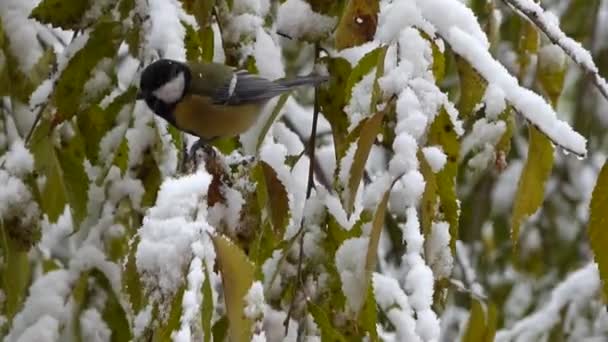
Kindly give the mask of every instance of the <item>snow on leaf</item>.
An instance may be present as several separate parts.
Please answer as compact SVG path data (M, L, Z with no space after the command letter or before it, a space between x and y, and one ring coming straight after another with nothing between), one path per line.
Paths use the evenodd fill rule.
M567 70L564 55L560 48L554 45L547 45L541 49L538 55L538 59L537 78L544 92L549 99L553 107L557 108L558 101L564 86L566 72Z
M601 281L602 279L604 300L608 300L608 249L605 247L608 246L608 232L605 227L608 227L608 216L605 215L608 211L608 163L605 163L598 177L596 185L593 191L590 207L590 216L588 228L588 236L590 244L594 254L595 260L598 265L600 277Z
M372 71L373 68L378 65L378 59L379 55L382 50L381 48L376 48L364 55L350 73L350 75L346 84L345 92L346 96L345 102L349 103L353 94L352 93L353 88L356 83L360 82L363 78L365 76Z
M437 215L442 214L444 218L442 218L450 224L450 247L454 248L454 244L458 237L459 209L459 204L456 195L456 178L458 170L458 157L460 146L457 135L451 120L443 106L429 129L428 142L429 146L438 145L442 147L443 151L447 157L447 161L442 170L433 176L432 170L428 169L431 173L425 174L427 183L427 187L423 196L423 226L425 232L430 232L430 224ZM434 196L432 194L435 184L440 203L438 212L434 212ZM434 177L434 181L429 179Z
M119 23L106 21L99 21L94 27L84 47L74 54L59 77L54 94L53 99L57 108L57 112L55 120L59 122L66 120L77 114L83 92L83 87L89 76L90 70L92 70L102 58L114 56L120 43L120 28Z
M521 175L518 184L517 192L515 196L512 216L511 221L511 236L514 247L517 247L519 237L520 227L525 218L535 213L541 207L544 197L544 193L545 185L550 176L554 160L554 149L549 139L534 127L529 127L529 137L528 158Z
M244 316L244 309L246 304L244 298L249 290L254 279L254 266L240 248L231 242L226 238L220 235L211 237L216 251L218 265L221 273L227 314L229 322L229 335L231 340L236 341L248 341L251 337L251 328L252 322Z

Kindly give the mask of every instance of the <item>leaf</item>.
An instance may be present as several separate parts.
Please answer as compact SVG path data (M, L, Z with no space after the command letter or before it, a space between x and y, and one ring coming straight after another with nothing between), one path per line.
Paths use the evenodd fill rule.
M200 62L202 59L203 50L202 50L200 38L198 32L190 25L182 21L182 25L185 29L184 41L184 45L186 52L186 59L189 61L193 61Z
M351 214L354 208L354 203L357 191L364 173L366 163L373 144L381 128L383 117L384 119L384 111L380 111L367 120L366 120L361 129L353 161L350 170L350 176L348 179L348 186L343 197L345 200L345 209L348 214Z
M371 277L376 267L377 259L377 251L381 233L384 227L384 223L388 202L390 195L390 191L395 182L388 188L385 192L376 210L372 223L372 227L370 232L368 249L366 257L366 262L365 267L367 280L371 283Z
M378 60L380 52L384 49L381 48L376 48L363 56L352 70L349 75L345 90L345 103L349 103L351 99L352 95L352 90L354 86L358 83L378 65Z
M1 309L0 314L6 318L8 322L11 322L13 317L19 311L26 296L31 274L30 263L28 257L28 249L24 250L20 248L19 243L13 240L8 233L8 227L5 227L5 222L0 218L0 284L4 299L0 306ZM0 336L2 333L2 325L0 325Z
M334 342L337 341L346 342L347 340L340 332L340 331L335 329L332 324L331 321L326 312L324 312L322 308L312 302L308 302L308 310L311 315L321 331L321 341L330 341Z
M43 0L31 12L30 17L44 24L47 24L67 30L76 30L81 28L80 25L86 11L90 6L88 0Z
M158 165L149 149L144 154L142 163L139 167L137 178L141 180L143 184L145 192L144 193L141 204L143 208L150 207L155 203L158 190L162 182L162 175ZM120 152L120 148L118 152Z
M97 284L103 288L108 296L107 297L102 314L103 319L112 333L112 341L131 341L132 337L132 333L130 327L128 318L125 309L123 308L119 299L120 294L115 293L110 282L105 274L99 270L95 269L91 271L91 276L96 279Z
M259 162L263 175L263 179L261 179L266 190L265 192L267 201L263 204L269 211L274 235L279 237L283 236L290 218L288 195L285 186L278 178L276 171L269 165L263 161Z
M217 257L218 264L222 278L226 308L229 324L228 328L230 340L235 341L249 341L251 338L251 327L252 323L244 314L245 303L244 298L253 283L254 277L254 267L242 250L223 236L218 235L212 237Z
M529 138L528 157L525 165L522 171L518 184L518 188L515 196L511 224L511 236L514 248L516 248L518 243L520 227L525 218L533 214L539 209L543 202L545 185L550 176L554 160L554 149L549 139L536 128L530 125L529 130Z
M61 167L67 198L71 208L74 221L78 227L79 223L83 221L87 214L88 193L89 183L88 177L84 168L85 153L83 140L79 131L75 129L75 134L67 143L63 142L60 148L55 148L56 154Z
M122 275L122 286L133 312L138 313L143 309L147 300L143 295L143 287L140 276L137 270L136 261L136 253L139 242L139 236L135 235L129 245L129 249L126 261L124 264Z
M430 223L440 213L443 220L447 221L450 225L450 247L454 250L459 231L459 206L456 194L456 179L458 171L458 164L460 144L452 122L445 108L442 108L431 125L428 137L427 146L440 145L447 157L447 162L443 169L435 175L434 182L436 182L436 190L440 201L439 212L431 214L431 221L424 221L428 219L423 217L423 222ZM426 174L427 187L434 185L429 174ZM428 202L423 204L423 212L430 209L434 212L433 208L427 208ZM427 188L425 188L424 200L426 194ZM422 165L426 165L423 161Z
M376 61L377 65L377 70L374 82L374 87L370 103L370 112L375 114L361 125L361 130L356 134L358 135L357 146L350 171L350 176L348 179L348 186L344 195L346 212L350 215L354 208L354 203L357 191L364 173L367 161L371 148L382 128L382 124L386 111L393 107L387 105L383 110L376 112L376 105L381 95L381 90L378 83L378 79L384 74L384 62L387 48L384 47L379 49Z
M51 125L48 119L42 118L39 124L35 129L31 139L31 150L34 157L36 172L45 180L39 190L40 194L39 203L43 212L48 215L50 222L56 222L59 217L63 212L65 207L68 203L67 189L63 175L62 169L51 140Z
M481 100L485 92L487 83L471 65L463 58L455 54L455 58L460 82L460 87L461 92L459 101L457 107L461 115L465 118L471 118L474 110L477 105Z
M536 54L538 51L540 40L540 34L535 24L527 20L522 19L519 36L518 47L518 59L520 68L519 69L518 79L521 81L524 77L531 60L531 55Z
M214 309L212 292L210 280L209 273L205 265L205 278L202 287L201 319L201 323L204 335L204 342L210 342L212 337L212 328L211 323L213 316L213 309Z
M55 104L57 109L57 114L55 120L58 123L71 118L78 111L83 92L83 86L90 76L90 71L94 69L99 61L104 58L114 56L121 41L121 32L120 23L103 21L96 24L87 41L84 47L77 52L70 60L58 79L53 98Z
M473 298L471 300L471 311L466 330L462 338L462 342L493 342L496 331L497 317L496 307L492 304L485 305L477 299Z
M376 324L377 324L377 305L375 295L374 297L373 283L371 280L371 274L368 280L367 297L359 315L358 320L359 326L363 328L369 335L369 341L380 341L378 336Z
M359 45L372 40L375 34L378 19L379 5L379 0L349 0L344 9L342 15L335 32L335 47L339 50Z
M563 89L564 85L566 70L566 62L561 65L550 57L545 53L540 53L538 57L537 79L543 90L551 102L553 107L557 108L558 101Z
M345 90L351 71L351 67L349 62L342 58L322 58L320 62L326 66L331 76L326 86L318 88L318 99L321 112L330 124L334 142L336 160L340 160L347 148L346 139L348 132L348 127L349 123L347 115L343 109L347 104L346 99L347 95Z
M281 110L289 98L289 94L286 93L280 96L271 114L265 123L258 137L256 148L256 153L258 153L267 134L273 124L280 113Z
M604 165L598 177L592 196L590 204L590 216L588 228L588 236L591 247L594 254L594 258L598 266L599 271L603 286L603 297L606 302L608 299L608 249L605 247L608 246L608 230L605 228L608 227L608 217L606 214L608 211L608 161Z
M167 317L165 321L160 324L154 331L153 341L170 341L172 333L180 326L180 320L182 315L183 307L182 305L183 301L183 297L186 287L187 286L183 285L177 290L171 302L170 310ZM166 308L158 309L157 305L154 310L161 310L165 312Z

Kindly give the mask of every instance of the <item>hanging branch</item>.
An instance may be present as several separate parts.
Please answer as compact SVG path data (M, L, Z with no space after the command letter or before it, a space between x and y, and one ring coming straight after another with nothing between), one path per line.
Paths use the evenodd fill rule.
M529 0L502 0L505 4L516 9L519 14L523 15L531 21L548 37L551 42L557 45L578 65L582 68L584 72L590 76L594 84L598 89L604 98L608 101L608 84L604 78L599 74L599 71L592 58L590 53L577 42L565 34L559 27L548 20L543 9L537 4Z

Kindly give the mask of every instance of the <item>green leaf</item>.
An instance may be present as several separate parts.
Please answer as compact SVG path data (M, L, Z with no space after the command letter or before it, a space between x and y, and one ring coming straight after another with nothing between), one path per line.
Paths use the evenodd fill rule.
M251 327L252 323L244 314L245 303L244 298L252 285L254 278L254 266L240 248L231 242L225 237L219 235L212 238L217 257L218 266L221 274L227 313L229 324L228 328L230 340L235 341L249 341L251 338Z
M120 23L116 22L102 21L96 24L87 41L84 47L77 52L70 60L58 79L53 98L57 110L56 123L69 119L79 111L81 99L83 94L83 86L90 76L90 72L95 68L100 60L107 57L112 57L115 55L119 45L122 41Z
M463 58L457 55L455 57L460 82L460 86L459 88L461 92L459 101L457 107L461 115L465 118L470 118L474 115L473 111L484 95L487 83L469 63Z
M42 118L39 124L32 135L31 142L31 150L34 157L36 172L45 179L40 189L40 197L38 202L43 212L48 215L50 222L56 222L59 217L63 212L65 207L68 203L67 186L63 175L63 171L51 139L51 125L48 119Z
M359 45L372 40L375 34L378 20L379 4L379 0L349 0L344 9L341 18L335 31L335 47L340 50Z
M186 287L185 285L182 285L175 294L171 302L170 310L168 316L166 316L166 320L160 324L160 326L155 329L152 341L156 342L167 341L171 341L171 336L173 332L180 326L180 321L182 314L183 309L182 305L183 301L183 297ZM155 310L161 310L165 312L166 308L157 309L159 308L155 306Z
M212 291L210 282L209 273L205 265L205 279L202 286L202 292L201 315L201 322L203 330L204 336L204 342L208 342L211 341L212 335L212 327L211 323L213 316L213 311L214 307L213 302Z
M346 203L345 208L347 213L351 214L354 208L354 203L359 185L364 173L367 161L371 148L382 128L382 124L386 111L393 107L387 105L384 110L376 112L376 105L381 95L381 90L377 80L384 74L384 62L387 48L384 47L379 49L376 59L377 70L374 82L373 92L371 96L370 107L370 113L376 113L360 125L360 131L356 133L358 136L357 145L353 161L350 170L350 176L348 180L348 184L344 198Z
M425 171L425 162L422 162L423 168L423 172L427 186L423 195L423 201L430 198L425 198L427 190L433 191L433 186L436 185L436 192L440 201L439 212L434 212L434 204L431 202L423 202L423 227L427 226L425 232L427 232L431 222L437 217L446 221L450 224L450 247L454 250L459 231L459 206L456 194L456 180L458 169L458 164L460 144L452 122L445 108L442 108L431 125L428 137L428 146L436 145L440 145L447 157L447 162L443 169L435 175L431 172ZM430 209L432 213L428 218L424 218L424 213ZM431 200L434 197L430 195Z
M132 337L132 334L126 312L122 306L119 298L120 294L115 293L106 275L102 272L96 269L91 271L91 276L96 279L97 284L103 288L108 296L102 313L102 317L104 321L108 326L112 332L112 341L118 342L119 341L131 341Z
M376 48L363 56L352 70L349 75L345 90L346 97L344 102L349 103L352 96L352 90L354 86L358 83L378 65L378 61L379 55L384 48Z
M155 203L158 190L162 182L162 175L158 165L153 156L150 150L148 150L143 157L143 161L138 170L137 178L141 180L143 184L145 192L144 193L141 204L143 208L150 207Z
M55 27L59 27L65 30L76 30L81 28L80 25L86 11L90 6L88 0L43 0L31 12L30 17L44 24L48 24Z
M550 176L554 160L554 149L550 140L535 127L529 126L529 138L528 157L525 165L522 171L518 184L518 188L515 196L511 224L511 236L514 248L516 248L518 243L520 227L525 218L533 214L539 209L543 202L545 185Z
M191 26L182 21L182 25L185 29L184 42L184 46L186 50L186 59L189 61L193 61L200 62L202 59L203 50L202 49L202 44L198 32Z
M84 166L85 155L83 139L79 131L75 128L75 134L67 143L63 142L60 148L55 149L61 169L68 201L72 210L73 218L77 228L87 214L88 191L89 181Z
M27 294L27 289L30 281L31 271L28 256L28 251L20 248L19 243L12 239L3 220L0 219L0 283L1 289L4 295L4 299L0 306L1 310L0 312L10 323L14 316L20 309ZM3 335L1 328L0 335Z
M127 259L123 266L122 286L133 312L137 313L143 309L146 303L146 299L143 295L143 285L139 274L137 270L136 261L136 253L139 242L139 237L135 235L132 242L129 245L129 249Z
M320 307L312 302L308 302L308 310L314 319L316 323L321 331L321 341L337 341L346 342L347 340L340 332L340 331L334 328L332 324L330 319L325 311Z
M494 341L495 331L496 333L497 316L496 307L492 304L485 305L480 301L474 298L471 298L471 310L469 320L464 334L462 338L462 342L490 342Z
M342 110L347 104L346 99L347 95L345 90L351 71L351 67L349 62L342 58L321 58L320 63L326 65L329 73L332 76L326 86L318 88L318 99L321 110L321 112L328 121L330 123L335 147L335 152L336 160L340 160L347 148L346 138L348 134L348 128L349 122L346 113Z
M594 189L592 194L592 198L590 204L590 216L588 228L588 236L591 247L594 254L594 258L598 266L599 271L603 286L603 296L605 301L608 301L608 248L607 250L608 242L608 217L606 214L608 211L608 163L605 163L599 175Z

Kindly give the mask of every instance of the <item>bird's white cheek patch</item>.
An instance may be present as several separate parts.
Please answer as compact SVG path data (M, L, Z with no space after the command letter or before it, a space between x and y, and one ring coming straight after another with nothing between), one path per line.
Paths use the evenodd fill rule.
M185 82L183 72L180 72L177 76L167 83L153 92L153 95L157 98L166 103L174 103L180 100L184 92Z

